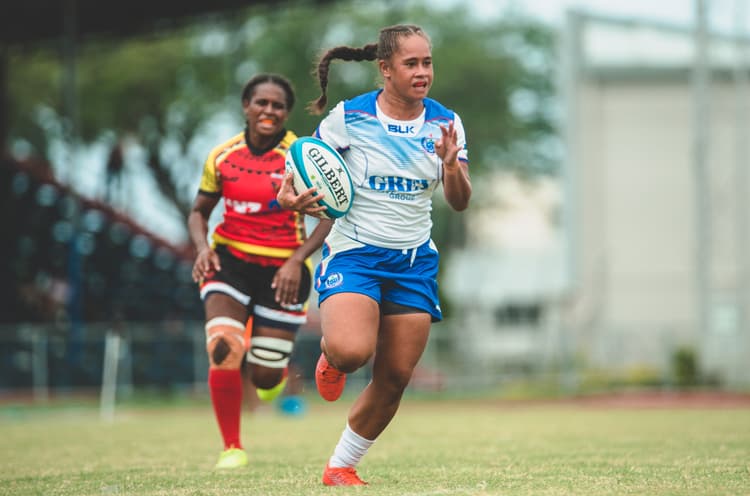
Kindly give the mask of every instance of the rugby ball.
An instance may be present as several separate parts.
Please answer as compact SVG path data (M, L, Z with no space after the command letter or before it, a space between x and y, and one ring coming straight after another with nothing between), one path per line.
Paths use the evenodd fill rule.
M318 203L326 209L322 212L327 218L334 219L346 215L350 208L354 197L354 189L351 177L346 164L340 154L333 148L321 140L314 137L300 137L292 143L286 154L285 169L293 174L293 185L298 194L312 187L317 187L317 193L321 193L325 196Z

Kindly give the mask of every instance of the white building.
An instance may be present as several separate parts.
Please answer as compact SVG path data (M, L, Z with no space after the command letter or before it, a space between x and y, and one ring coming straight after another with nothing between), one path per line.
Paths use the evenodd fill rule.
M748 325L748 213L750 185L748 135L750 92L746 84L748 41L633 20L601 19L574 13L569 14L563 77L567 110L568 163L566 169L573 305L570 315L578 349L586 350L593 361L606 365L648 364L667 369L672 354L681 346L695 349L701 371L732 385L750 382Z
M695 351L701 372L731 386L750 385L750 243L748 239L750 212L750 90L747 84L750 40L714 35L701 38L692 30L639 21L596 17L571 12L561 44L561 92L565 106L566 163L561 181L564 241L561 247L553 235L540 251L511 245L510 239L523 233L518 226L530 226L528 218L511 229L510 236L492 241L492 236L512 226L501 209L482 211L470 232L483 248L455 255L446 278L451 295L462 305L461 330L476 339L470 350L482 359L500 361L519 356L541 363L577 356L592 366L616 369L644 366L654 368L669 376L673 354L683 346ZM514 302L539 303L542 318L533 322L533 328L504 324L497 314ZM498 199L509 193L498 190Z

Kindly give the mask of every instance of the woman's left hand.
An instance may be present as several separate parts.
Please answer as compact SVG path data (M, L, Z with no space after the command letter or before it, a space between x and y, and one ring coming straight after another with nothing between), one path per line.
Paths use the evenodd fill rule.
M284 307L297 304L301 277L302 272L301 267L302 262L290 258L278 269L273 278L271 286L275 291L275 299L280 305Z
M457 169L459 165L458 163L457 156L460 149L457 143L457 132L452 121L451 120L449 127L440 126L442 137L435 144L435 149L438 156L439 156L443 163L444 168L449 170Z

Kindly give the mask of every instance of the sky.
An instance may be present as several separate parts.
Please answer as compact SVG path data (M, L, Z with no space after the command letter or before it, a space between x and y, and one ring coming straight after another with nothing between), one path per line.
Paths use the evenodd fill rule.
M500 16L510 8L519 12L523 12L551 24L562 24L567 9L574 8L588 12L607 16L626 17L654 20L676 25L689 26L693 24L696 0L521 0L438 0L447 5L469 5L479 18L488 19ZM717 30L728 31L736 29L737 12L744 19L748 19L747 13L750 9L749 0L706 0L710 27ZM744 8L744 13L737 9Z

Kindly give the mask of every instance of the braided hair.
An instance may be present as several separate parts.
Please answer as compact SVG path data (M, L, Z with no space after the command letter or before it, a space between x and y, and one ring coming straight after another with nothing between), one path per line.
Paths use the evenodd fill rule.
M360 48L344 46L335 47L326 51L319 60L315 73L318 79L322 94L316 99L310 102L307 108L311 114L321 115L327 104L327 92L329 67L332 60L337 59L346 61L379 60L388 60L399 48L400 38L415 35L422 36L429 42L429 37L419 26L402 24L382 28L379 33L378 43L366 44Z

